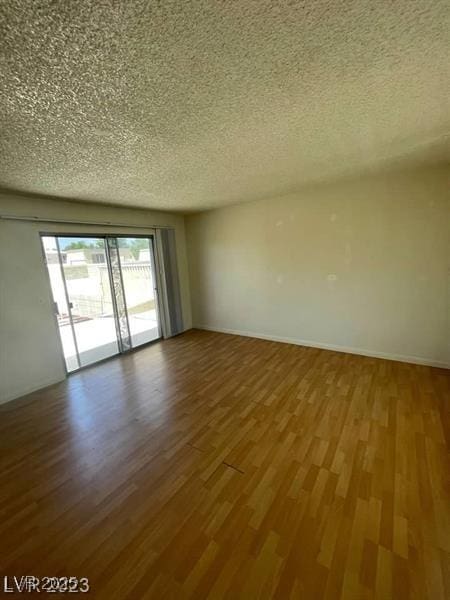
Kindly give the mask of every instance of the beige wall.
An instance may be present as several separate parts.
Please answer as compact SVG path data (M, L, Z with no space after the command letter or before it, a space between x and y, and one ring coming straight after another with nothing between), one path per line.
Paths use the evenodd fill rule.
M437 168L420 172L381 176L314 188L285 197L243 204L191 216L186 220L194 326L295 342L307 345L332 348L429 364L450 365L450 306L449 302L450 274L450 206L448 170Z
M145 233L153 226L170 226L175 227L183 312L186 330L191 327L191 311L183 216L159 212L116 208L105 206L18 197L0 194L0 215L9 214L54 219L91 221L137 225L142 225L142 229L102 226L69 225L0 220L0 403L63 379L65 375L57 330L52 310L51 296L41 249L39 232L107 233L112 232L136 234Z

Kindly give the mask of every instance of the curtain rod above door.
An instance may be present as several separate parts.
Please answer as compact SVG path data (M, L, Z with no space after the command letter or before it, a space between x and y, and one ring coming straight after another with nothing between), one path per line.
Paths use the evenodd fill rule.
M24 216L7 214L5 215L0 215L0 219L5 220L13 220L29 222L34 222L51 223L62 224L79 225L96 226L119 227L127 228L146 229L174 229L174 226L156 225L142 225L132 224L116 223L108 221L103 222L99 221L69 220L59 219L43 218L35 216Z

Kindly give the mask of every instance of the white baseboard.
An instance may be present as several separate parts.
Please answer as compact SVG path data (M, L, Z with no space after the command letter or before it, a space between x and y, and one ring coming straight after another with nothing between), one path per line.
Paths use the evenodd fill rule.
M34 384L30 386L26 386L18 390L3 397L0 397L0 405L7 403L27 395L33 392L38 391L62 381L64 381L65 377L61 378L59 377L57 378L52 378L43 380L38 383Z
M192 327L203 330L236 335L285 343L328 350L390 360L421 365L446 369L450 369L450 364L444 362L436 361L420 357L406 355L387 353L352 347L316 342L308 340L270 335L255 332L214 327L196 324Z

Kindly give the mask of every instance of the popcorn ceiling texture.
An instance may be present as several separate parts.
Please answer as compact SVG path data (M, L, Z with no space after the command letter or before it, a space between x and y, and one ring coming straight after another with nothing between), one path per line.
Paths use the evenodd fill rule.
M203 1L85 0L81 2L6 0L0 3L1 72L0 77L0 186L6 189L84 200L181 211L197 210L285 193L312 182L359 174L369 169L437 163L449 160L450 111L449 106L450 6L448 0L347 0L279 1L275 0Z

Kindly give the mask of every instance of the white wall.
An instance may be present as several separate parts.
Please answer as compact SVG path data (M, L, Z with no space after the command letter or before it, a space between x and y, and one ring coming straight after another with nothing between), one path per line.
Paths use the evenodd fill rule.
M55 219L92 221L142 225L142 229L71 225L0 220L0 403L61 380L65 377L57 329L54 319L49 286L41 249L39 232L108 233L144 234L153 226L170 226L175 227L183 313L186 330L191 327L191 313L188 274L183 216L159 212L116 208L112 207L51 200L44 200L0 194L0 215L9 214Z
M186 220L194 326L286 341L442 366L450 366L450 204L448 171L440 167L413 173L392 174L314 188L288 196L238 205L191 216Z

